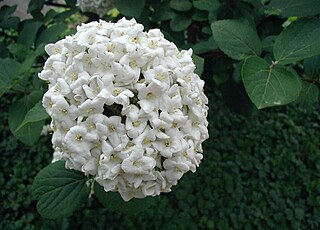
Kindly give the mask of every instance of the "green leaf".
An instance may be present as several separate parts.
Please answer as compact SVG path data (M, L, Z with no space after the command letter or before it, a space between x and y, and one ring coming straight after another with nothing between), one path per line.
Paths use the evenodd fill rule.
M18 38L17 42L22 44L29 48L30 47L33 45L36 38L37 33L40 28L43 24L43 23L39 21L35 21L31 20L32 21L27 21L23 24L23 28Z
M291 63L320 54L320 41L319 37L320 33L320 18L315 18L313 19L301 19L293 23L284 30L277 38L274 45L274 56L277 61L282 64L287 64Z
M313 79L320 80L320 55L318 55L311 58L307 59L304 60L303 65L305 73L307 76Z
M188 28L192 22L192 19L189 17L183 14L176 14L170 22L170 29L171 27L172 31L179 32L184 30Z
M209 11L208 18L209 24L213 23L213 22L217 21L218 14L218 10L212 10L214 11Z
M192 48L195 54L199 54L209 52L218 48L218 47L212 36L207 40L205 41L201 41L196 44L192 46Z
M169 4L170 8L171 8L178 11L187 11L191 9L192 7L192 3L190 1L186 0L171 0Z
M302 89L300 93L300 95L297 101L298 102L301 104L303 108L309 109L313 108L313 105L317 105L315 104L319 103L319 88L316 84L307 82L302 82Z
M12 17L8 18L8 19L1 22L0 24L0 28L7 29L12 29L17 30L18 28L18 26L20 22L20 18L18 17Z
M15 131L18 127L23 121L28 111L37 103L38 103L42 96L43 92L39 90L37 91L33 91L30 95L26 96L15 102L12 105L9 109L8 115L8 119L9 127L14 136L25 144L28 145L32 145L39 139L42 128L44 124L44 121L40 121L32 123L27 124L18 131Z
M56 15L55 15L54 19L57 21L59 21L63 23L65 20L73 15L78 12L78 9L77 8L73 8L73 9L62 11L64 12L59 13Z
M33 194L38 201L37 205L37 209L41 216L51 219L55 219L61 217L69 215L83 204L87 199L89 195L90 190L86 183L88 178L82 172L74 170L70 170L65 168L65 162L61 161L58 161L49 165L40 171L35 178L33 185Z
M160 2L156 1L152 7L155 9L161 8L161 10L155 10L152 15L152 18L155 22L168 20L173 18L176 13L169 7L169 3L167 2Z
M67 27L67 24L63 23L59 24L55 24L55 25L49 27L43 31L41 33L39 37L36 42L37 46L36 44L37 48L40 44L44 43L46 44L52 42L56 42L59 38L62 33L66 31Z
M15 11L17 7L17 5L9 6L5 5L1 7L0 12L0 20L4 20L9 18Z
M145 0L137 0L133 1L123 0L115 0L115 5L117 9L118 9L120 13L126 16L137 18L139 18L144 8L145 4Z
M259 109L279 105L283 105L291 102L297 99L301 90L301 82L299 76L295 73L286 69L282 68L277 68L274 66L271 68L267 62L263 59L258 57L248 57L245 61L242 68L242 77L245 88L250 98L255 105Z
M41 11L42 7L43 8L45 1L46 0L31 0L29 3L28 7L28 11L26 12L31 13L35 11Z
M13 43L15 44L11 44L8 46L9 52L10 50L10 53L14 55L14 57L24 58L27 57L31 50L22 44L18 43Z
M201 57L197 55L193 54L192 57L193 60L196 66L195 73L199 75L200 76L202 75L204 67L204 59Z
M279 12L281 17L286 18L293 16L303 17L308 16L314 16L318 14L320 14L320 7L319 0L271 0L270 4L268 6L269 9L277 9Z
M212 32L210 26L206 26L202 28L201 31L203 33L208 35L212 35Z
M17 132L22 128L31 123L36 123L34 122L42 121L48 118L50 118L49 117L42 105L41 101L40 101L33 107L28 111L24 119L17 129L14 131Z
M225 54L234 59L239 60L245 59L247 56L255 55L259 56L261 54L262 46L261 42L258 36L256 31L251 27L243 22L236 20L220 20L222 21L217 21L211 24L211 28L212 30L213 36L219 47Z
M214 11L218 9L220 5L220 4L219 0L194 0L193 3L193 5L196 9L210 11Z
M0 97L6 92L13 87L16 82L20 80L22 76L21 73L21 64L12 59L7 59L0 59Z
M127 202L122 199L119 193L115 192L105 192L102 186L101 187L98 183L94 183L94 191L96 196L101 204L105 206L106 209L118 212L121 212L125 214L135 214L146 209L151 205L154 203L155 199L154 197L148 197L141 199L134 198Z
M201 22L209 20L208 19L208 12L200 10L196 10L193 14L192 16L192 20ZM210 31L211 33L211 30Z

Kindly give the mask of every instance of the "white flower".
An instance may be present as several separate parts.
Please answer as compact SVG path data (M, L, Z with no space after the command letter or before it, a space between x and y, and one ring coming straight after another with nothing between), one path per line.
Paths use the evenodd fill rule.
M166 170L164 173L164 175L167 179L169 183L173 183L173 184L182 177L182 175L188 171L189 171L189 167L183 159L179 157L174 157L170 159L166 159L163 163L164 167Z
M168 158L172 158L173 153L175 153L181 150L182 146L180 139L177 137L173 136L168 138L159 140L154 142L153 145L159 152L162 156Z
M85 127L81 126L74 126L66 133L65 138L65 145L64 147L74 154L81 154L90 157L90 149L92 148L93 142L97 141L97 135L92 134L88 132L88 131Z
M38 77L49 82L48 89L43 98L43 105L51 117L52 143L55 150L54 160L64 160L66 168L78 170L92 176L96 182L103 186L105 191L119 192L125 202L131 199L158 195L163 192L170 192L173 185L188 171L195 172L203 157L202 142L208 138L207 104L208 100L203 91L204 83L194 71L195 67L191 58L192 50L181 51L172 43L165 39L159 29L153 29L147 32L143 32L143 26L135 21L123 18L116 23L101 21L88 23L77 27L77 33L45 47L49 57ZM89 4L101 3L100 0L85 1Z
M153 168L155 167L156 163L154 159L150 157L144 156L144 151L142 147L140 146L135 146L128 158L124 159L121 166L122 170L127 173L132 174L140 174L138 175L146 174L150 173Z
M163 94L161 87L160 87L156 84L152 82L148 85L142 84L144 85L139 86L138 90L139 90L138 98L140 101L138 102L141 107L146 113L150 113L151 112L155 109L158 109L160 104L161 95Z

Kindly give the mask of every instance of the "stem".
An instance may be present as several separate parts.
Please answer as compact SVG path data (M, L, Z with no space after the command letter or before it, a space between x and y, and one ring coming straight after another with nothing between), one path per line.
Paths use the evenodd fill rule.
M272 63L269 68L271 69L279 63L278 61L272 61Z

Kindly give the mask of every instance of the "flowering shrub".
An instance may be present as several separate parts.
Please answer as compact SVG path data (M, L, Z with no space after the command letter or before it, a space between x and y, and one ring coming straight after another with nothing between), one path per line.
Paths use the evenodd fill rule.
M43 98L43 105L52 119L53 136L52 141L55 151L55 160L66 160L66 168L78 170L90 175L107 191L118 191L126 202L134 197L139 198L158 195L162 192L170 192L172 186L188 171L195 172L203 157L201 143L208 138L207 122L208 100L203 91L204 82L194 73L195 67L191 59L192 50L180 50L165 38L158 28L143 32L144 27L133 19L128 21L124 18L115 23L109 23L101 20L79 26L75 35L67 37L54 44L49 44L44 48L50 56L38 77L49 82L49 88Z
M234 111L251 114L254 105L259 109L288 104L294 102L310 110L319 103L320 27L318 0L299 1L293 0L286 4L278 0L261 1L235 0L114 0L114 9L108 12L97 0L89 2L96 4L89 14L82 15L76 0L55 1L51 0L34 1L29 0L28 11L33 17L24 21L14 15L17 6L8 6L2 1L0 11L0 94L10 106L3 105L3 111L8 113L7 123L12 134L26 145L34 146L41 145L38 140L49 117L42 105L43 94L47 89L46 83L37 77L47 58L43 48L46 44L55 42L71 34L78 33L47 49L50 55L42 77L50 83L50 92L46 94L44 102L53 119L52 127L56 162L47 166L39 172L33 182L32 189L39 213L45 218L59 218L67 216L88 201L92 202L90 191L108 209L117 209L139 211L149 201L155 201L152 195L169 191L186 170L194 171L201 158L201 140L206 138L206 123L195 105L202 103L204 115L206 111L205 98L196 99L199 94L188 94L188 90L195 90L188 86L187 66L191 66L190 55L185 50L180 58L169 45L156 40L146 45L138 39L151 40L146 34L134 28L133 33L126 26L116 35L113 23L95 30L95 23L84 26L77 32L75 26L82 22L90 22L99 18L114 22L124 16L137 19L146 29L160 28L162 33L180 49L192 49L196 55L192 55L197 68L193 71L206 81L206 92L219 95ZM267 213L277 213L273 218L278 224L296 220L309 219L308 224L313 222L309 212L318 205L303 194L295 195L305 201L306 216L302 218L300 208L290 212L286 209L272 210L273 204L267 204ZM169 197L179 196L169 202L186 210L193 205L183 206L178 200L185 198L176 192ZM223 165L226 159L214 157L213 162L207 157L205 163L215 169L216 164ZM224 144L219 131L210 143L215 151L221 152L215 142ZM242 170L251 166L250 162L244 159L234 161ZM133 199L125 203L118 192L105 192L104 189L121 192L125 199L150 195L144 199ZM224 141L225 145L239 141L239 148L247 145L238 138ZM204 194L206 199L214 196L216 189L211 186ZM161 81L162 70L156 66L166 66L168 80ZM225 173L218 174L226 183L229 193L231 184ZM219 203L226 204L223 200L212 199L216 210L220 213ZM196 193L188 189L194 184L188 182L185 194ZM239 203L239 198L227 199L227 203ZM202 87L201 81L193 80L191 84ZM6 183L13 173L4 173ZM271 201L275 196L272 191L266 198ZM241 226L233 215L229 215L237 226ZM46 12L42 9L46 5L54 8ZM288 193L281 195L286 199L294 196ZM307 185L309 194L316 187ZM19 147L14 152L22 153L26 151ZM208 179L198 173L199 181ZM175 70L175 65L181 67L181 73ZM226 226L214 220L217 227ZM200 217L215 216L211 212ZM28 178L34 178L32 174L24 174ZM12 200L12 189L7 190ZM148 93L155 96L154 100L149 98ZM225 127L222 123L218 123L218 128ZM289 220L282 221L284 214ZM191 74L191 80L198 78ZM237 174L236 167L230 167ZM148 142L143 143L146 135ZM186 57L186 63L180 63ZM146 133L146 129L155 130ZM247 152L253 149L245 147ZM185 221L187 227L193 228ZM187 196L188 202L193 199ZM214 184L222 184L214 180ZM107 65L97 63L112 63Z

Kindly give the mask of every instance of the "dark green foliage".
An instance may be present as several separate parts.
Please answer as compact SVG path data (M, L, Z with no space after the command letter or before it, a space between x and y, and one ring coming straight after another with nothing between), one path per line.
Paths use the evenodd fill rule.
M41 219L36 211L35 204L31 199L31 184L36 173L43 167L47 165L52 150L45 145L50 143L47 137L40 139L40 143L30 149L23 146L10 136L5 124L0 124L3 138L0 144L2 150L1 159L1 195L4 201L0 211L1 218L0 229L34 229L41 226L46 229L120 229L154 229L309 229L318 229L320 225L320 192L319 187L320 165L320 148L318 142L320 118L320 112L307 112L293 106L269 109L263 111L255 112L249 117L233 114L221 101L221 97L210 96L210 140L205 142L204 159L201 165L195 174L189 173L185 175L171 193L162 195L155 198L155 203L145 210L131 216L108 211L100 205L96 198L90 199L88 204L68 219L59 219L54 222ZM7 120L6 115L1 113L2 120Z
M35 225L38 219L40 218L37 212L35 204L31 195L32 183L38 171L50 162L52 153L49 136L47 137L42 137L37 144L31 147L27 147L17 140L10 132L8 126L8 115L6 111L14 97L2 97L0 107L1 112L0 117L1 122L0 125L0 147L1 151L0 158L0 186L1 190L0 194L1 202L0 217L1 215L0 225L0 229L35 229Z

